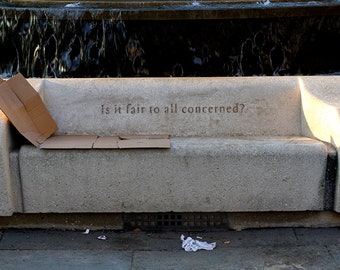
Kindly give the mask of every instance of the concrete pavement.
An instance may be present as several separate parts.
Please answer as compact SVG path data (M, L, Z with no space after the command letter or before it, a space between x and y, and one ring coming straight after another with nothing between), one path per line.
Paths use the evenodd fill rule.
M183 233L195 238L199 235L201 241L216 242L218 247L211 251L202 250L195 252L186 252L181 247L180 232L153 233L139 232L93 231L84 235L82 231L34 230L5 230L1 231L0 252L0 269L8 270L53 269L133 269L137 270L148 269L241 269L273 269L287 270L294 269L316 269L329 270L340 269L340 228L322 228L317 229L305 228L286 228L282 229L263 229L235 231ZM99 235L105 235L108 240L98 240Z

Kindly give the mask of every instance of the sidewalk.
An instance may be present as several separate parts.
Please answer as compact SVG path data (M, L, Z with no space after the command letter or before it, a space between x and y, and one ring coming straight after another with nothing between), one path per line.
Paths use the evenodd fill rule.
M22 230L5 230L1 232L0 251L0 269L6 270L15 269L49 269L139 269L156 270L171 269L248 269L281 269L308 269L316 269L329 270L340 269L340 228L311 229L301 228L286 228L282 229L267 229L236 231L193 233L189 235L194 238L200 237L199 241L216 242L218 247L211 251L202 250L195 252L186 252L181 247L180 233L115 232L111 231L91 231L88 235L80 231ZM105 235L108 240L98 240L99 235Z

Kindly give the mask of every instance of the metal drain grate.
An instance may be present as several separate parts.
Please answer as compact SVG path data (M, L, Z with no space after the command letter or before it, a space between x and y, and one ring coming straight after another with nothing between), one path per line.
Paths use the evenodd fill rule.
M124 214L123 216L124 230L132 230L138 228L147 231L192 231L207 230L211 231L221 229L226 229L229 227L228 224L227 213L174 213L136 213Z

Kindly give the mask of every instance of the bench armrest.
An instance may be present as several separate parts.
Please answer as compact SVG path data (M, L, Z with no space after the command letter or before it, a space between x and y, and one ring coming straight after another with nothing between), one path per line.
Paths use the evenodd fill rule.
M301 95L301 131L304 136L318 139L319 140L330 143L337 149L337 153L339 157L340 147L340 76L317 76L315 77L305 77L299 78L299 84ZM337 171L335 202L335 206L334 207L337 212L340 212L340 175ZM340 168L339 158L338 159L338 168Z
M299 78L299 83L301 94L301 98L302 106L301 110L302 117L301 121L302 127L302 135L318 139L333 144L336 148L340 147L340 77L317 76L319 77L309 77Z
M18 155L13 155L12 151L15 147L15 139L9 122L6 116L0 110L0 216L7 216L11 215L16 211L20 211L21 202L20 187L19 180L17 176L18 170L17 166L18 162Z

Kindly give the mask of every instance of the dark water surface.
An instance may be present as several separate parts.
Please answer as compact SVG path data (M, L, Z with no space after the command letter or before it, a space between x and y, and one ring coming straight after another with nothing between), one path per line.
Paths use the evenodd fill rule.
M27 77L109 77L166 76L250 76L337 74L340 70L340 15L324 13L306 16L302 7L298 16L294 8L294 16L287 16L290 10L287 2L280 10L285 10L285 16L267 16L242 18L233 15L225 18L218 11L225 11L223 6L217 7L205 17L200 13L192 13L196 9L202 12L213 8L194 2L187 6L177 7L157 6L157 12L150 10L143 19L138 19L138 10L125 13L118 9L102 10L78 5L49 8L15 7L8 4L0 12L0 73L2 77L8 77L18 72ZM251 7L256 11L260 7L268 6L272 8L274 4L268 2L254 3ZM172 10L163 17L158 19L159 10ZM239 6L234 6L235 10L242 11ZM187 9L189 13L179 14ZM189 14L187 19L183 14Z

